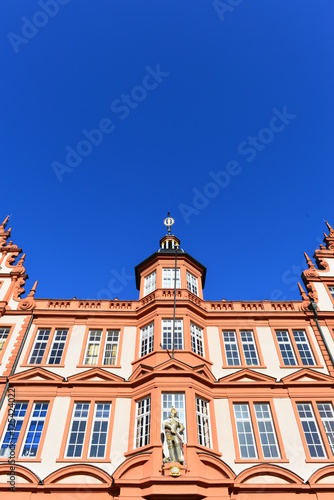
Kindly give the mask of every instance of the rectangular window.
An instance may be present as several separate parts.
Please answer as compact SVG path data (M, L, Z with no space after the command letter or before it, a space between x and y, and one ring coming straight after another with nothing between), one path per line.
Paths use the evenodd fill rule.
M281 457L271 411L269 403L235 403L233 406L237 432L240 456L241 459L258 459L263 460L280 459Z
M175 321L174 336L173 333L173 319L162 320L162 349L172 350L173 344L174 339L174 349L178 349L180 350L184 348L183 339L183 319L176 319Z
M86 433L86 429L88 420L89 408L90 404L88 403L75 403L72 418L68 442L67 445L66 457L75 457L79 458L82 456L83 450L84 441Z
M192 323L190 323L191 339L191 343L192 351L201 356L204 356L203 334L203 330L197 326Z
M135 448L138 448L150 444L150 425L151 403L151 398L147 397L137 402L136 407L136 419L135 442Z
M334 286L328 286L329 291L333 299L334 299Z
M29 364L41 364L45 353L51 330L49 329L41 329L39 330L38 330L36 338L33 346L31 355L29 360Z
M291 336L289 330L276 330L276 337L284 365L287 366L293 366L298 365L303 366L316 364L305 330L293 330Z
M197 278L188 272L186 272L187 284L187 289L193 293L197 295L198 295L198 289Z
M144 279L144 296L145 296L152 292L156 289L156 271L154 271Z
M197 420L198 440L199 444L211 448L211 435L210 424L209 409L209 405L208 401L206 401L196 396L196 412Z
M162 287L165 288L174 288L175 284L173 283L175 283L174 278L175 280L175 269L173 268L164 268L163 271ZM176 288L181 288L180 271L179 267L178 269L177 267L176 278Z
M1 354L1 350L2 351L8 336L10 331L10 328L0 328L0 352Z
M60 364L63 354L66 342L68 331L69 330L56 330L54 335L53 340L51 347L47 364Z
M186 441L186 425L185 402L185 393L162 393L162 413L161 417L162 427L164 422L169 416L173 406L177 411L179 420L181 421L185 428L183 436L185 443Z
M93 331L89 331L89 336L87 346L85 359L84 364L91 365L95 365L98 363L98 359L100 346L102 335L102 330L91 330Z
M95 406L94 416L90 441L89 458L105 458L107 440L111 403L96 403Z
M154 323L152 323L142 328L140 333L141 337L140 344L140 356L143 356L153 351L154 333Z
M236 336L236 332L232 331L224 331L223 334L224 347L225 351L226 361L228 366L241 366L239 351Z
M19 436L26 414L28 406L28 402L16 402L14 407L13 420L8 421L6 430L3 438L1 443L0 452L0 457L10 457L10 450L9 446L16 446L18 441Z
M33 409L27 433L25 437L24 442L23 448L21 452L21 457L36 457L40 441L46 418L48 407L48 403L44 402L34 403Z
M326 458L326 454L324 446L317 422L315 418L312 406L310 403L298 403L297 408L305 438L311 458Z
M334 454L334 418L333 407L331 403L317 403L317 406L322 424L328 440L329 445L331 449L333 456Z
M246 365L259 365L260 363L259 362L258 355L254 338L254 335L252 331L240 331L240 335L243 351L244 356Z
M119 330L107 330L106 337L105 349L103 359L103 365L116 365L117 353L118 349L119 335L120 334Z

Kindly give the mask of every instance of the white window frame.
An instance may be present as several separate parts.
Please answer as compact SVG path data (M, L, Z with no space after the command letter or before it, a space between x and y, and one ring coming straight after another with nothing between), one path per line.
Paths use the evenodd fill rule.
M151 323L141 328L140 333L140 351L139 356L141 357L146 355L153 351L154 345L154 322Z
M140 448L149 444L150 442L151 411L151 397L149 396L136 402L136 419L134 441L134 448Z
M288 330L275 330L275 333L284 366L294 366L298 365L295 352L293 348ZM281 338L279 341L278 334ZM291 352L292 356L289 355L289 352ZM290 361L285 363L285 360Z
M85 441L85 435L87 430L87 426L90 408L90 403L86 401L79 401L74 403L70 425L68 435L65 451L65 458L82 458ZM76 439L74 444L70 442L71 437L72 433L76 435ZM81 446L81 451L80 455L76 455L76 448ZM82 443L78 443L78 436L83 433ZM73 430L74 422L79 422L77 430ZM74 446L73 454L69 454L69 446ZM75 414L79 410L79 405L81 405L80 413L77 417ZM87 413L83 417L83 412ZM85 424L82 426L81 424Z
M169 288L174 289L175 285L175 268L163 268L162 271L162 288ZM176 277L176 288L181 288L181 283L180 268L177 268Z
M39 401L34 403L31 412L25 435L19 457L36 457L38 453L38 449L40 444L43 431L49 408L49 402L43 402ZM36 453L32 453L32 450L35 446L36 435L38 435L38 442L37 446ZM42 428L40 429L38 428L38 424L42 421ZM37 405L41 405L41 409L37 410ZM35 417L34 412L39 410L39 412ZM32 433L34 438L30 439ZM30 440L30 443L28 443L28 439ZM37 426L35 422L36 422L37 420Z
M311 403L306 403L298 402L296 405L304 436L307 447L311 458L314 459L320 458L321 459L326 459L327 455L316 417L315 418L313 407ZM304 413L308 412L310 414L308 415L301 416L302 411Z
M32 348L31 351L29 359L28 364L41 364L44 357L51 332L51 329L46 328L46 329L42 328L38 329L34 343ZM34 354L35 348L36 350L36 354ZM42 344L38 347L37 346L38 344ZM39 338L41 334L41 338L39 340ZM46 334L48 336L45 338Z
M332 453L334 456L334 413L333 406L331 402L317 402L317 407L322 424ZM322 406L324 408L318 408Z
M334 299L334 286L330 285L331 286L328 286L329 291L333 299Z
M193 293L198 296L198 282L197 278L188 271L186 271L187 285L187 289Z
M103 331L102 329L93 329L88 331L88 335L85 353L84 365L94 366L98 365L99 355L101 344L102 339ZM90 348L92 348L94 352L90 353ZM95 360L97 362L91 362ZM96 337L99 335L99 338Z
M47 364L59 365L61 362L64 352L68 334L68 330L66 329L56 329L54 333L51 346L49 352L47 362ZM60 357L59 362L55 362L50 361L52 357L53 357L55 361ZM55 350L55 352L53 355L53 350Z
M196 405L197 427L198 441L200 445L210 448L212 448L212 441L210 420L209 403L208 401L197 396L196 397Z
M204 348L203 329L202 329L193 323L191 321L190 325L191 339L191 345L192 351L200 356L205 357Z
M94 415L91 430L89 445L88 458L92 458L101 459L105 458L108 441L109 424L111 411L111 403L107 402L96 402L94 409ZM97 454L92 454L92 450L93 446L97 446ZM101 447L104 447L104 451L103 455L99 455L98 452ZM101 444L100 441L104 435L105 442ZM92 442L97 439L98 443L94 443ZM98 411L103 413L98 416ZM102 409L98 408L102 406Z
M156 289L156 270L154 270L154 271L144 278L144 296L145 296L152 292Z
M227 366L241 366L241 359L238 344L236 331L228 330L222 332L225 354L226 362ZM236 363L236 356L238 360L238 363Z
M1 353L3 349L7 339L9 335L10 329L11 328L5 327L1 327L0 330L0 353Z
M106 332L104 349L103 356L102 364L105 366L113 366L117 364L117 360L119 344L120 334L120 330L115 329L115 330L108 329ZM107 346L111 346L111 348L110 352L112 355L107 358L106 357ZM106 363L107 359L113 361L110 363ZM111 338L109 340L108 338L110 334ZM116 350L115 354L114 350Z
M0 453L0 457L10 457L10 450L9 445L13 444L16 446L23 424L26 417L29 405L29 401L19 401L15 402L13 418L14 420L7 421L7 425L5 429L1 440ZM7 437L7 443L5 443L6 448L3 447ZM8 432L8 438L7 436Z
M296 345L298 350L299 356L301 360L301 364L304 366L312 366L316 365L315 359L312 350L305 330L297 330L293 329L292 331ZM300 336L298 340L296 340L296 336ZM304 360L308 361L312 361L304 363Z
M271 412L270 403L253 403L256 421L262 450L262 454L265 459L281 459L280 451L275 428ZM265 451L268 450L269 454ZM274 452L275 449L276 455Z
M255 340L254 333L252 330L240 330L240 338L242 346L244 359L247 366L256 366L260 365L259 357ZM248 361L254 361L254 357L256 360L255 364L254 362L249 363ZM248 338L243 338L245 336Z
M186 411L185 400L185 393L181 392L174 393L166 392L161 393L161 421L162 431L164 430L163 427L164 421L169 417L172 407L173 407L177 410L179 419L185 427L183 434L183 442L186 443L187 439Z
M258 460L258 455L252 420L250 410L249 403L234 403L233 405L237 434L239 450L240 455L241 459L251 459ZM250 455L250 448L254 449L254 455ZM244 448L247 453L242 452ZM242 414L239 416L237 412ZM246 439L248 435L250 438ZM246 428L248 425L248 429Z
M161 328L161 341L162 349L172 350L173 346L173 319L162 319ZM184 336L183 323L183 319L175 319L174 344L174 350L184 350Z

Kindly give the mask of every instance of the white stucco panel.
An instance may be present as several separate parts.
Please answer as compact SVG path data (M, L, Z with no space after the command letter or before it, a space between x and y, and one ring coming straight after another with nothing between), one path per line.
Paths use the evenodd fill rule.
M124 453L128 450L129 432L130 417L131 403L131 398L117 398L115 404L115 410L114 423L112 431L111 454L111 462L113 471L125 460Z
M225 375L226 375L222 369L223 362L222 357L221 345L219 336L220 334L218 327L212 326L207 326L207 332L208 346L209 350L208 357L213 364L212 367L212 372L214 376L218 379Z
M320 310L325 311L332 311L334 310L332 302L327 290L324 284L320 282L314 282L314 285L317 292L319 301L318 302L318 306Z

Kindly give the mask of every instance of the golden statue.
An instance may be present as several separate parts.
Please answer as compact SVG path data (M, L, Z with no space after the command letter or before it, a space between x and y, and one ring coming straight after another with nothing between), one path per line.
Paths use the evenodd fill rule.
M179 420L177 410L172 406L169 418L164 421L164 431L167 442L168 452L169 456L164 458L164 463L169 462L178 462L183 464L184 460L183 451L183 439L181 435L183 434L185 428L182 422Z

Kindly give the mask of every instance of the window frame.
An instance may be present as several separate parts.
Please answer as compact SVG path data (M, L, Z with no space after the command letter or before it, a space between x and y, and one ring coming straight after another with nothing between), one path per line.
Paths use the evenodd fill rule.
M204 336L203 328L197 325L197 324L190 320L190 337L191 351L199 356L204 358L205 357L205 353ZM202 342L201 343L201 347L202 353L198 352L198 341ZM194 340L195 348L196 350L193 349L193 338L194 336ZM192 326L195 330L195 333L192 332ZM200 332L200 335L197 334Z
M2 348L0 352L0 366L2 361L2 360L9 343L11 338L12 332L14 331L15 325L1 324L0 325L0 329L5 329L3 330L9 329L9 331L5 340Z
M174 289L175 285L175 268L166 267L162 267L162 288L165 289ZM176 289L181 289L181 268L177 266L176 273ZM166 271L170 271L171 276L170 278L166 277L165 279L164 272ZM171 286L167 286L164 282L164 280L168 280L167 279L171 281Z
M196 394L195 397L195 406L197 426L197 437L198 443L199 445L209 449L213 449L213 444L211 424L210 407L210 401ZM203 419L204 419L206 418L208 422L209 434L209 444L204 444L200 443L200 427L199 418L201 421L201 426L203 429ZM198 401L202 401L201 402L206 404L207 414L208 415L204 415L199 411L198 410Z
M143 297L144 297L156 290L157 276L157 271L156 269L144 277L144 282ZM154 280L146 281L152 276L154 276ZM147 290L146 291L146 286L149 289ZM147 285L148 282L148 287Z
M178 417L184 425L183 439L183 443L186 444L187 442L187 410L186 406L187 402L186 397L186 392L181 390L182 391L167 391L163 390L161 393L161 432L163 432L163 425L164 421L168 418L172 407L174 406L178 413ZM170 395L172 400L171 406L167 405L165 410L164 403L164 395ZM178 405L175 401L175 396L184 396L181 398L183 401L183 408ZM180 412L183 412L183 416L180 417ZM164 412L166 413L166 417L164 419Z
M151 393L145 396L135 400L135 408L134 425L133 448L134 450L141 449L144 447L150 446L151 442L152 424L152 400ZM139 428L140 428L138 423L140 418L144 417L148 414L149 416L149 426L148 441L143 444L137 445L138 439L137 433ZM149 411L144 411L144 414L138 415L139 403L149 401ZM140 434L140 440L147 435L144 434ZM145 429L145 425L140 427ZM147 403L144 405L147 406Z
M226 327L219 327L220 331L220 338L222 353L223 365L223 369L248 368L254 369L259 368L266 368L266 367L263 361L262 354L256 330L256 327L247 328L235 327L230 328ZM227 354L224 339L224 333L235 333L236 343L240 364L228 365ZM258 364L247 364L245 355L244 346L241 337L241 333L247 333L252 332L253 341L258 361Z
M194 294L194 295L199 296L198 283L198 278L190 272L191 271L186 270L186 278L187 290ZM193 291L193 286L196 290L197 291ZM193 282L195 282L195 286L194 284ZM189 280L188 278L189 276Z
M41 462L41 457L43 450L44 443L48 428L49 422L52 412L54 397L41 398L29 398L22 396L15 403L27 403L27 408L23 419L21 428L16 443L16 449L15 460L21 462ZM34 405L41 403L47 403L48 407L41 434L36 455L36 457L22 456L22 453L28 432L32 416ZM6 434L8 421L8 415L6 411L1 424L0 444L2 444ZM8 462L9 457L4 455L0 457L0 462L4 461Z
M71 399L67 414L65 426L66 431L63 435L59 456L56 460L57 463L87 462L91 463L95 462L104 463L110 463L110 459L112 435L114 428L115 404L115 397L110 398L100 397L82 396L84 397L75 397ZM94 421L95 408L98 403L106 404L110 404L110 411L106 443L105 455L104 458L93 457L89 457L90 445L91 447L92 432ZM70 437L72 424L72 420L74 413L74 408L77 403L88 403L89 407L87 419L87 424L85 430L85 434L81 457L66 457L67 447Z
M164 350L172 350L173 347L172 342L172 335L171 338L171 343L170 347L168 347L168 343L167 341L165 345L164 340L164 322L171 322L171 328L173 328L173 318L163 318L165 317L161 318L161 349ZM185 350L184 328L184 323L183 318L175 318L175 327L177 322L181 322L182 328L182 346L181 348L174 346L174 350ZM168 337L167 340L168 341Z
M248 399L242 398L234 398L229 400L230 414L231 418L235 452L235 463L288 463L289 461L286 456L283 442L275 410L273 399L269 398L252 398ZM247 404L249 409L250 418L254 439L254 446L258 457L245 458L241 457L239 439L234 410L234 404ZM263 448L258 424L258 420L256 416L255 406L259 404L268 404L271 417L271 421L275 437L278 450L280 457L264 457Z
M146 356L154 351L154 320L144 325L139 328L139 358ZM147 352L143 353L143 337L146 332L143 331L147 328L146 340L147 338ZM149 350L150 340L152 339L151 344L152 342L152 348L153 349ZM152 327L152 331L150 331L150 327Z
M272 328L273 337L275 344L280 363L280 368L286 369L305 368L320 368L324 367L319 363L318 353L317 353L309 331L306 326L300 327L276 327ZM287 332L290 344L296 360L296 364L291 364L285 365L277 337L276 332ZM314 360L314 364L303 364L301 356L293 332L299 332L301 331L305 332L305 336L312 356Z
M121 358L122 345L123 341L123 327L105 326L99 326L98 324L93 326L87 326L83 342L79 361L78 368L98 368L96 367L107 369L121 368L120 362ZM103 364L103 360L104 360L107 341L107 336L108 332L115 332L115 331L119 332L118 345L116 357L115 364ZM86 354L90 336L90 332L101 331L101 338L99 344L97 359L97 364L89 364L85 363Z
M65 360L72 330L72 327L68 326L65 327L52 325L54 326L45 327L41 325L36 325L36 326L25 355L24 360L21 366L38 366L61 367L65 367ZM45 347L41 363L31 363L30 361L33 351L34 347L36 343L38 333L42 330L50 330L50 334ZM57 332L60 331L67 331L67 334L60 362L59 364L53 363L48 363Z
M300 435L303 445L305 453L306 458L305 463L311 463L320 462L329 463L327 462L333 463L334 457L334 451L332 451L320 414L318 407L318 404L330 403L334 414L334 401L330 398L313 398L305 397L293 400L293 407L299 431ZM320 434L322 445L325 451L326 456L322 458L323 457L312 457L310 453L307 441L299 414L297 404L310 404L312 409L313 415L315 419L316 425Z

